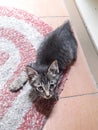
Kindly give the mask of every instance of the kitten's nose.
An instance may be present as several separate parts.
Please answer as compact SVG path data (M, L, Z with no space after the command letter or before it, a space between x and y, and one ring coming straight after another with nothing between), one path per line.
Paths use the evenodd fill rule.
M46 99L50 99L52 97L50 95L46 95L45 97Z
M47 98L51 97L49 96L51 95L46 95Z
M50 94L49 91L46 90L45 93L45 98L48 99L52 96Z
M48 91L46 93L46 97L47 99L50 98L50 95Z

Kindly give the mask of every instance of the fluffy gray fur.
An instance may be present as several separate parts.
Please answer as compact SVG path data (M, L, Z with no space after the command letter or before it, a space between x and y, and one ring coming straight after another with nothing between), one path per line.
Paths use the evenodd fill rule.
M44 39L39 48L37 52L37 55L36 62L31 65L26 66L26 70L28 77L29 82L32 87L33 91L32 96L34 92L35 94L34 95L40 96L46 99L50 99L52 97L57 97L58 94L57 93L58 85L60 84L63 74L67 68L69 66L76 60L77 56L77 43L73 33L69 22L65 23L52 32L47 35Z

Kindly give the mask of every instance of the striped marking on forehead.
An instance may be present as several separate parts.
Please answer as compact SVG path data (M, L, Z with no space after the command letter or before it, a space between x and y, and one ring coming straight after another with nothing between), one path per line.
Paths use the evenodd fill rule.
M48 84L49 81L50 83L50 80L47 74L46 73L42 73L41 75L40 73L40 81L44 84Z

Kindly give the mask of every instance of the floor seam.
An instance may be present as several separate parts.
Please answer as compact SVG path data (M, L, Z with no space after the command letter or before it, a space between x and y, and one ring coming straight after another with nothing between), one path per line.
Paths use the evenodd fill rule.
M58 17L62 18L66 18L67 17L68 18L70 16L39 16L39 18L60 18Z
M91 92L93 93L88 93L76 95L70 96L61 97L58 99L70 98L77 97L86 96L98 94L98 92Z

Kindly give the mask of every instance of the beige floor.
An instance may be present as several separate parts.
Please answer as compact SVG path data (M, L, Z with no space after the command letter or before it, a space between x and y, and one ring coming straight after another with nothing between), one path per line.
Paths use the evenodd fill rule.
M77 61L72 67L70 71L68 76L68 80L66 81L64 89L60 96L60 99L55 106L49 118L46 123L45 128L44 126L43 130L98 130L98 90L95 85L93 78L86 61L84 54L82 50L79 41L78 43L79 47L78 48L78 56ZM60 25L66 20L71 18L68 13L67 9L65 7L66 1L60 0L28 0L30 1L24 0L6 0L0 0L0 5L16 7L17 8L23 9L35 15L40 16L41 19L50 25L54 28L55 28ZM73 26L74 28L74 25L72 21ZM78 21L78 20L79 19L75 20Z

